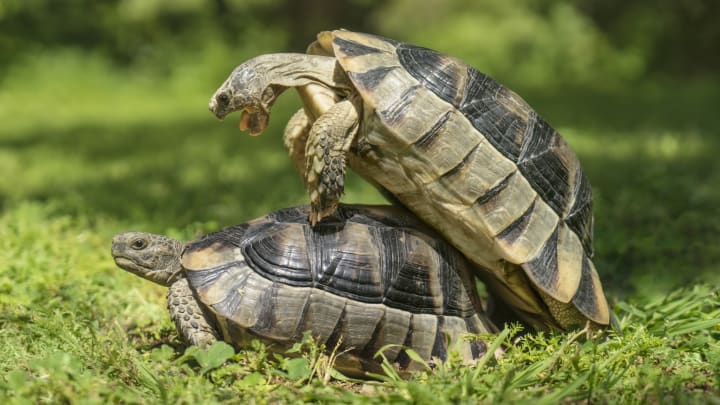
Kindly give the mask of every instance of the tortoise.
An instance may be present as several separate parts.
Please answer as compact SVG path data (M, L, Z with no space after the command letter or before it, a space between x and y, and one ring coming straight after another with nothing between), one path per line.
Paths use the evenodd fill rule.
M343 192L346 160L351 168L431 226L475 264L491 293L505 301L521 319L537 329L564 329L590 321L593 327L617 326L593 262L592 188L575 154L557 132L518 95L462 61L429 49L373 35L340 30L321 32L306 54L285 53L260 55L238 66L211 98L209 108L220 120L233 111L242 111L240 128L256 136L267 127L272 102L287 88L296 87L304 107L291 118L285 132L285 143L296 166L303 172L312 207L310 220L313 224L332 214Z
M336 364L338 369L352 375L362 376L366 372L381 372L380 362L374 356L382 346L393 345L383 352L401 373L408 373L425 367L410 358L399 346L411 348L426 361L446 360L449 349L456 349L464 361L472 362L487 351L486 341L464 339L462 335L494 333L498 331L483 311L467 260L456 250L434 234L408 212L389 206L342 206L333 218L313 228L308 223L309 207L286 208L243 224L229 227L186 243L160 235L138 232L120 233L112 239L112 254L117 265L125 270L169 288L168 309L180 335L191 345L208 345L219 339L243 348L252 339L260 339L276 350L287 349L309 330L318 343L342 353Z

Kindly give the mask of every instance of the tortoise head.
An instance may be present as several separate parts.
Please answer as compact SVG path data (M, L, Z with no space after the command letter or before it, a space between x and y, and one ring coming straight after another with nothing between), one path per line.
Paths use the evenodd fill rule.
M161 235L139 232L126 232L114 236L112 240L112 255L117 266L139 276L164 286L169 286L181 276L182 267L180 259L184 244L179 241Z
M285 87L273 82L275 75L272 67L278 63L271 60L264 60L273 55L264 55L248 61L236 67L228 78L212 96L209 103L209 109L217 118L222 119L227 115L235 111L242 111L239 127L243 131L249 128L251 135L258 135L264 131L269 122L270 108Z

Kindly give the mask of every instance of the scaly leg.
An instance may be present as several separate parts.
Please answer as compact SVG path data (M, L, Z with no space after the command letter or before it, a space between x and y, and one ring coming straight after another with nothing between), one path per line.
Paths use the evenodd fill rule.
M336 104L339 100L336 92L332 89L319 84L312 83L307 85L298 87L297 91L303 103L303 109L299 110L291 117L286 126L284 134L284 144L296 168L303 179L304 184L308 185L305 178L306 168L306 161L305 154L307 141L313 122Z
M168 297L168 307L171 317L175 324L178 332L185 341L190 344L203 347L208 346L219 340L218 334L209 322L205 313L194 296L189 286L187 279L181 278L170 286Z
M334 105L318 118L312 126L307 141L305 153L306 162L305 175L308 190L311 200L311 212L309 220L313 226L336 211L340 198L344 191L344 184L346 156L358 130L359 118L358 110L350 100L343 100Z

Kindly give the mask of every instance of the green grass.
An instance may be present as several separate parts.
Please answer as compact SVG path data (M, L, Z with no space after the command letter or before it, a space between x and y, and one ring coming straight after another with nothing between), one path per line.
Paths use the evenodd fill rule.
M164 290L115 268L109 253L111 235L129 229L158 232L185 239L307 200L283 149L279 133L298 102L291 94L280 99L267 134L253 139L237 131L235 116L220 124L206 110L207 99L232 66L210 71L198 62L159 80L156 73L115 71L101 61L63 54L15 69L0 86L0 322L0 403L210 403L318 401L452 403L583 400L595 402L720 402L720 297L715 286L720 280L720 211L720 165L718 158L720 125L716 111L720 97L710 84L665 84L613 92L570 90L526 95L533 105L562 132L578 152L592 182L596 200L596 266L624 327L624 335L589 341L577 333L513 337L509 330L495 339L507 348L501 360L488 355L477 368L460 366L457 361L405 381L390 376L383 382L328 381L327 359L310 344L298 349L302 356L293 360L268 353L262 345L234 354L220 344L208 352L183 348L165 311ZM376 203L383 200L371 187L354 177L349 181L346 201Z

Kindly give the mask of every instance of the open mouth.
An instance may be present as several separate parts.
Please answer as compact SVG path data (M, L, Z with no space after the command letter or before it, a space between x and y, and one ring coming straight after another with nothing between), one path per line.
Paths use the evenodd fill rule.
M230 106L226 95L223 99L219 99L223 94L212 97L209 105L209 109L218 119L223 120L226 116L234 111L241 110L241 115L239 123L239 127L241 131L250 130L250 135L255 136L259 135L267 128L269 120L269 112L258 100L252 100L239 103L242 106Z
M265 112L261 110L254 110L246 109L242 111L239 123L239 127L241 131L250 130L250 135L255 136L260 135L267 127L269 119L269 115Z

